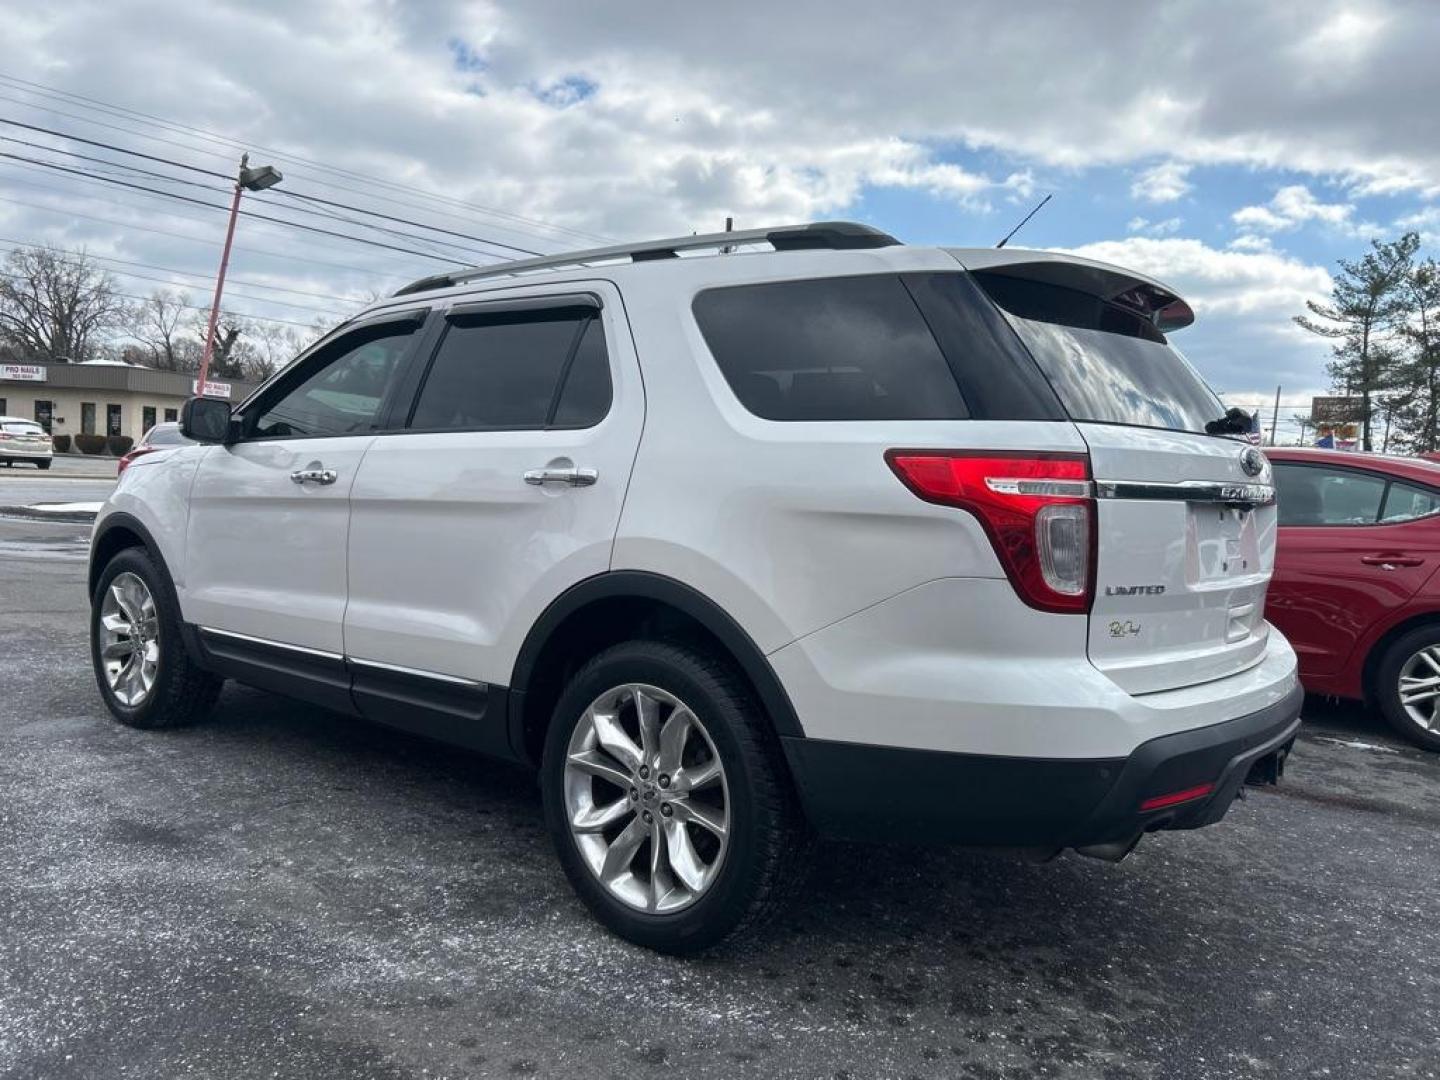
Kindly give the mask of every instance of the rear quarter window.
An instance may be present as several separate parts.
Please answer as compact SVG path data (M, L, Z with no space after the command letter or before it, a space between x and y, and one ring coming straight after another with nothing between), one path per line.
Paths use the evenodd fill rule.
M970 414L942 351L909 291L897 275L801 280L709 289L697 295L692 308L703 337L732 391L745 408L764 419L782 421L926 420L967 418Z

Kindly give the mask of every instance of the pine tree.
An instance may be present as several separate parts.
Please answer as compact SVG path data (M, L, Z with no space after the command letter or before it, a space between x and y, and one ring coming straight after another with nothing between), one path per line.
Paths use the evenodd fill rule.
M1432 258L1414 264L1404 286L1405 320L1400 332L1409 350L1397 368L1395 382L1399 404L1396 414L1396 422L1402 444L1413 452L1435 451L1440 445L1440 267Z
M1307 300L1310 315L1295 316L1295 322L1305 329L1335 341L1329 372L1336 388L1361 397L1362 447L1371 451L1375 394L1390 385L1396 373L1386 344L1404 318L1406 304L1405 285L1411 275L1414 257L1420 242L1417 234L1409 232L1396 241L1371 241L1372 249L1357 262L1341 260L1328 305Z

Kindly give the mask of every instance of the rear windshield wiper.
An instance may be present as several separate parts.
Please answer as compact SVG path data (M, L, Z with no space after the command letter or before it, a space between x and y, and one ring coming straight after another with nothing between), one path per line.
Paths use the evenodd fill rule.
M1239 407L1233 407L1228 409L1222 417L1207 422L1204 429L1207 435L1244 435L1252 432L1253 418L1249 413Z

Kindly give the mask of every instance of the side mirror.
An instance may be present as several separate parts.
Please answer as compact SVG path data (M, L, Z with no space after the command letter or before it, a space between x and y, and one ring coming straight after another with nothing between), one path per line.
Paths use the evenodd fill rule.
M231 407L228 402L212 398L201 398L197 397L187 401L182 408L180 419L181 432L188 438L200 443L228 443L232 441Z

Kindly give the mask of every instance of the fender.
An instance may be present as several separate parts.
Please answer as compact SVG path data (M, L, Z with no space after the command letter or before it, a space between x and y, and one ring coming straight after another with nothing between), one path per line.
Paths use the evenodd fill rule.
M97 554L105 549L104 538L119 527L137 535L168 578L171 573L163 557L162 550L147 527L131 514L123 511L115 511L105 517L96 527L91 537L88 560L87 594L93 597L98 578L104 566L97 562Z
M645 571L623 570L607 572L582 580L554 599L532 626L517 656L511 679L508 720L513 747L524 747L523 701L537 661L548 639L568 617L592 602L619 597L648 599L669 605L699 623L730 652L755 689L779 736L803 737L804 733L791 702L770 663L746 631L721 607L699 591L672 578Z

